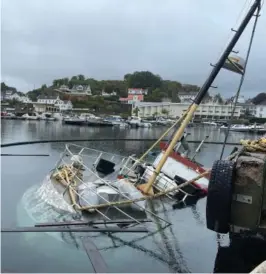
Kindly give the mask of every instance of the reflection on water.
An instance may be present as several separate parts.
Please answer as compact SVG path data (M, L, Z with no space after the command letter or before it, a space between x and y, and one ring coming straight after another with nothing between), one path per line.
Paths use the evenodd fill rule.
M228 245L228 236L217 238L216 234L206 229L205 224L205 199L201 199L196 205L187 208L173 210L172 206L160 204L159 216L171 222L172 226L164 228L159 220L154 220L152 232L144 235L129 234L95 235L90 234L91 238L99 249L111 272L212 272L219 258L218 245L220 250ZM28 272L92 272L93 269L86 254L80 245L57 240L47 233L28 233L22 234L2 235L2 267L5 271ZM64 143L50 143L15 147L3 148L2 153L49 153L51 157L6 157L2 158L1 174L2 178L2 226L7 227L16 225L18 220L25 225L34 224L20 202L25 191L43 180L45 176L54 166L60 154L64 149ZM52 139L89 138L158 138L166 128L121 129L117 128L95 128L65 125L59 122L29 121L1 120L1 133L2 143L17 141ZM128 155L134 153L139 155L151 144L142 142L116 142L84 142L78 144L94 148ZM189 128L190 135L187 140L202 140L205 136L209 135L208 141L223 141L226 132L214 128L206 127L204 128ZM195 159L210 168L214 160L219 158L222 145L205 145ZM247 134L230 132L228 142L238 142L243 138L253 138ZM249 271L248 264L249 258L242 251L241 255L247 263L242 263L238 268L243 272ZM225 156L229 154L233 147L227 146L225 152ZM196 148L197 144L190 144L192 152ZM235 267L231 267L229 272L238 272ZM148 206L153 210L153 202ZM220 272L217 266L215 271ZM158 212L158 204L155 207ZM75 235L69 235L74 239ZM85 233L84 237L88 237Z

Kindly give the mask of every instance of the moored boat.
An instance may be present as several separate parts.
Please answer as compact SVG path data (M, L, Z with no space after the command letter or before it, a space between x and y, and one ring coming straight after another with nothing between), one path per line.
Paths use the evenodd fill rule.
M56 119L53 115L53 114L49 112L45 112L40 115L40 120L51 121L55 121Z
M116 115L112 115L112 116L105 117L104 120L105 121L110 122L115 126L123 127L127 127L128 125L129 124L125 122L121 117L121 116Z
M27 113L21 116L25 119L28 120L40 120L40 116L35 112L31 113Z
M108 121L105 120L97 117L98 118L91 118L87 120L87 125L93 127L111 127L115 125L112 122Z
M86 118L78 116L74 116L72 117L66 117L63 119L63 123L65 124L76 125L86 125L87 123L87 122Z
M147 128L151 127L153 125L149 122L144 121L139 117L135 116L131 116L129 120L128 119L128 123L131 127L136 128L142 127Z

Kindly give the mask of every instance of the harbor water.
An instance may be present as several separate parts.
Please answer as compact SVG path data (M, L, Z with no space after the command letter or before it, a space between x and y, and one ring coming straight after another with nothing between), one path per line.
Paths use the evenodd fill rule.
M107 265L109 272L157 272L249 272L255 261L249 262L250 257L241 250L229 250L229 255L223 254L223 261L218 266L217 252L229 244L228 235L219 235L207 229L205 223L205 211L206 199L202 199L195 205L181 209L174 209L168 206L160 216L172 222L171 226L153 235L116 233L112 236L102 235L84 234L84 237L90 237L99 250ZM18 146L2 148L2 153L19 154L49 154L49 157L15 156L1 156L1 199L2 227L9 228L21 225L35 225L29 213L29 205L22 199L27 194L33 193L48 173L55 165L64 149L64 143L46 143L32 145ZM85 251L76 244L73 235L68 235L72 242L62 240L59 233L1 233L2 272L43 272L58 273L93 272L93 268ZM89 139L110 138L123 139L158 138L166 129L162 127L140 128L101 128L82 126L65 125L60 122L36 121L1 120L1 144L23 141L57 139ZM78 144L122 155L140 154L146 150L152 142L119 141L111 142L79 142ZM190 134L187 140L202 140L208 134L208 141L223 141L226 132L210 126L192 127L187 130ZM214 160L219 159L222 145L205 144L195 159L206 167L211 167ZM257 136L242 133L230 132L228 142L237 142L241 139L257 138ZM234 146L227 146L224 154L225 158L232 150ZM266 257L265 247L263 246L259 253ZM193 152L198 144L190 144L190 148ZM237 263L231 262L235 256L237 256Z

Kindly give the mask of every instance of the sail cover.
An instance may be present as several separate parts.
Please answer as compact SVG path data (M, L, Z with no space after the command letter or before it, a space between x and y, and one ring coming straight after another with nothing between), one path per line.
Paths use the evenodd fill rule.
M225 62L223 66L223 68L236 73L241 74L243 73L245 67L245 63L244 59L238 56L229 56L227 60Z

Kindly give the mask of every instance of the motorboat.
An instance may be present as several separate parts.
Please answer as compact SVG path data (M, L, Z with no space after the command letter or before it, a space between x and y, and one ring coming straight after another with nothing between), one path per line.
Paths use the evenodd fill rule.
M129 124L125 122L121 117L121 116L116 115L112 115L112 116L105 117L104 121L106 121L110 122L115 126L123 127L127 127L128 125Z
M204 122L201 123L204 125L213 126L217 127L218 125L216 122L208 121Z
M31 113L27 113L21 116L27 120L40 120L40 115L39 117L38 113L35 112Z
M136 116L131 116L129 120L128 119L128 123L131 127L136 128L142 127L144 128L148 128L152 126L153 125L149 122L144 122L140 117Z
M98 117L96 118L91 118L87 119L87 122L86 122L88 126L93 127L112 127L115 125L112 122L108 121L107 121L104 119Z
M230 126L230 131L241 132L249 132L251 128L250 127L250 126L239 124L235 124ZM228 129L228 125L225 125L225 124L221 126L220 129L224 129L226 130Z
M230 128L231 131L242 132L249 132L250 130L250 126L245 125L241 124L234 124L236 125L232 125Z
M174 121L173 120L162 117L158 117L157 119L156 117L155 123L158 125L163 126L167 126L173 124Z
M266 133L266 125L264 124L265 125L261 125L253 124L255 125L251 125L250 128L249 132L254 133L260 133L262 134Z
M16 119L16 115L14 113L8 112L1 112L1 118L10 119Z
M55 121L56 119L53 115L53 114L49 112L45 112L40 115L40 120L51 121Z
M87 124L87 120L86 117L83 117L75 115L76 116L73 116L69 117L71 116L64 117L64 119L62 120L64 124L77 125L85 125Z

